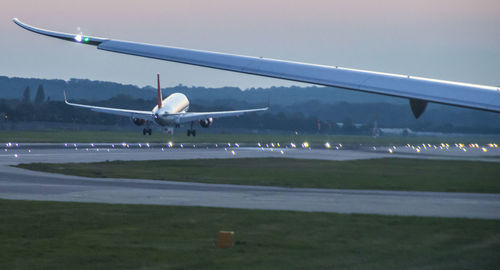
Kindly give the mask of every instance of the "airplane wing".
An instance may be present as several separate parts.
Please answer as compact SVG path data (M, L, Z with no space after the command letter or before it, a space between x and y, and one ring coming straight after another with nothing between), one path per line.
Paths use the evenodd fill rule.
M145 111L133 110L114 108L103 107L72 103L68 102L66 97L66 93L64 91L64 95L65 103L68 105L83 108L89 109L93 111L98 112L116 115L147 120L151 120L154 114L150 111Z
M69 41L96 46L101 50L133 55L199 66L301 82L385 95L408 98L414 115L418 118L426 108L428 102L432 102L477 109L496 112L500 112L500 87L487 86L431 79L414 76L384 73L333 66L319 65L271 59L189 49L124 41L103 38L56 32L33 27L14 19L15 23L25 29L40 34Z
M209 118L215 118L230 117L242 115L246 113L264 111L268 110L268 107L264 108L253 109L243 110L226 111L212 112L190 112L182 113L175 115L179 117L179 123L185 123L193 121L203 120Z

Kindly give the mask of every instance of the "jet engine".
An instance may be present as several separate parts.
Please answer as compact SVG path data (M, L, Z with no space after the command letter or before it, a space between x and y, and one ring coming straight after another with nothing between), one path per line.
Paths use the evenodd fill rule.
M201 127L206 128L207 128L211 126L213 122L213 118L206 118L208 119L200 120L199 122Z
M144 125L146 122L146 120L138 118L132 118L132 121L135 125L140 126Z

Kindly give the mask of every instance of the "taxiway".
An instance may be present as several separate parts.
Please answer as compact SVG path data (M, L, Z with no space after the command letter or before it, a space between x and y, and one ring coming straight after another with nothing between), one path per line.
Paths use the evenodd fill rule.
M471 150L467 151L450 149L449 153L438 155L439 151L432 147L426 155L422 150L417 154L403 147L400 153L368 149L346 150L291 148L236 147L232 146L210 147L195 146L171 147L167 145L89 145L80 144L68 145L26 144L28 145L9 145L0 156L0 198L10 199L140 204L225 207L255 209L326 212L378 214L412 216L426 216L500 219L500 194L490 194L357 190L311 189L215 184L187 183L151 180L96 178L91 178L53 174L25 170L9 166L21 163L42 162L91 162L113 160L191 159L196 158L234 158L257 157L278 157L341 160L365 159L393 157L454 158L498 161L499 151L492 148L489 153Z

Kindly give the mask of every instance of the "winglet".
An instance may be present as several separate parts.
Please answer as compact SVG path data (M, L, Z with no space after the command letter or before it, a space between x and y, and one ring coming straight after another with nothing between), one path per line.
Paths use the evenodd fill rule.
M160 76L161 75L157 74L157 79L158 91L157 89L158 93L158 108L159 110L162 106L162 95L160 85Z
M80 34L74 34L58 32L39 28L26 24L22 22L17 18L13 18L13 22L26 30L39 34L60 39L68 41L74 42L91 45L99 45L107 39L96 37L88 36Z
M64 100L66 104L69 104L68 100L67 102L67 97L66 92L67 91L63 90Z

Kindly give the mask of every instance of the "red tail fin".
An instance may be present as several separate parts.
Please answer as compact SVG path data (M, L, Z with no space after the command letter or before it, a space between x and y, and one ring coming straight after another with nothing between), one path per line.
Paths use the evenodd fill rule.
M162 95L160 85L160 76L161 75L157 74L157 78L158 92L158 108L159 110L162 106Z

